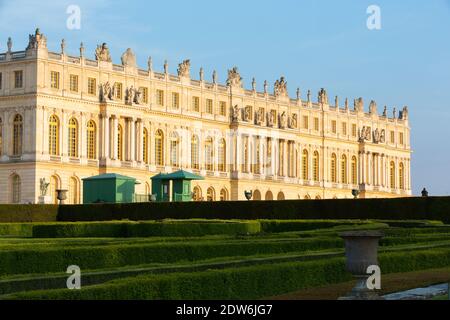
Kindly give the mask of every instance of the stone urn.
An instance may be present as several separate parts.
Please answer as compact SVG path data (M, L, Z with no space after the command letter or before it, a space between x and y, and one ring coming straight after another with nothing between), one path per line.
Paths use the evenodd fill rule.
M340 300L378 300L382 299L374 290L370 290L367 286L367 280L372 275L367 273L368 267L374 265L378 266L378 250L379 240L385 235L379 231L351 231L340 233L339 236L345 240L346 271L350 272L356 278L357 282L355 286L349 294L345 297L340 298Z
M57 194L57 199L59 200L59 204L61 205L65 204L65 200L67 199L67 194L68 190L62 189L58 189L56 190Z

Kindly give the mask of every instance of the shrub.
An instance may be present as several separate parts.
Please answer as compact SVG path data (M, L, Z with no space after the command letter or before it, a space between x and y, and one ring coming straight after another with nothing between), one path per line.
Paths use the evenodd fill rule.
M57 220L58 210L58 205L45 205L23 204L0 204L0 223L4 222L8 223L13 222L48 222Z
M297 231L303 231L329 228L338 226L349 225L358 225L369 224L371 221L349 220L259 220L261 224L261 230L268 233L277 233Z
M32 235L33 224L29 223L3 223L1 224L0 225L0 237L31 237Z

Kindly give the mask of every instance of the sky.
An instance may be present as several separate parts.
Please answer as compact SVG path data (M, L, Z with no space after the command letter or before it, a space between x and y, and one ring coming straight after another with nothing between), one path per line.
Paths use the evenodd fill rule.
M177 64L185 59L191 59L191 74L197 79L200 67L204 67L206 80L210 79L213 70L217 70L220 82L225 82L227 70L238 65L245 87L251 88L251 78L256 77L258 90L262 91L264 79L273 84L281 75L286 77L291 97L295 96L296 87L300 87L304 98L309 88L315 95L322 87L326 88L330 97L339 96L341 101L363 97L367 109L369 100L375 100L380 108L385 105L399 109L407 105L410 111L413 192L418 195L424 186L433 195L450 195L450 64L450 0L339 0L231 0L225 1L189 0L140 1L134 0L78 0L64 1L0 0L0 51L5 51L8 37L13 37L13 52L25 49L29 35L38 27L47 36L49 50L59 52L61 39L66 39L66 52L78 56L80 42L84 43L87 56L93 59L96 46L104 42L108 43L114 62L119 64L121 54L128 48L133 48L141 68L146 68L148 56L152 56L155 70L163 70L164 59L168 60L170 73L176 73ZM367 8L372 5L380 7L381 29L372 31L367 28ZM70 5L77 5L81 12L79 29L67 28L67 21L71 16L66 12Z

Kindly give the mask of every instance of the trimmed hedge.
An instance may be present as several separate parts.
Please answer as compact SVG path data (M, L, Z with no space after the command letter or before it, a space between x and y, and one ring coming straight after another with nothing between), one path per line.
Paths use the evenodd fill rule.
M120 279L103 284L85 287L80 290L73 290L61 289L20 293L7 297L11 299L101 299L141 299L180 300L213 299L217 300L232 299L257 299L292 292L297 290L347 281L353 278L345 271L344 258L331 259L293 263L287 263L218 270L195 273L180 273L154 276L154 275ZM383 274L413 271L450 266L450 249L436 249L432 250L403 253L389 253L380 255L380 266Z
M437 220L450 223L450 197L412 197L408 198L380 199L363 199L299 200L272 201L188 202L139 203L129 204L98 204L71 206L61 206L58 215L58 221L102 221L126 219L135 220L158 220L167 218L178 219L243 219L247 220L266 219L288 219L292 220L305 219L373 219L396 220Z
M0 275L17 274L48 273L64 271L68 265L78 265L83 270L88 270L133 265L160 263L169 263L204 260L222 257L235 257L268 254L280 254L294 252L300 252L343 247L343 240L338 238L317 238L303 239L286 239L282 241L266 240L245 240L215 241L207 240L161 243L154 243L86 246L78 247L67 246L63 247L53 247L46 245L4 248L0 252Z
M268 233L277 233L299 231L306 231L318 229L322 229L348 225L350 226L359 225L367 225L373 222L370 221L352 220L259 220L261 224L261 231Z
M33 229L33 224L31 223L1 223L0 226L0 237L32 237Z
M195 237L209 235L229 235L254 234L260 232L260 223L256 221L227 221L167 221L163 222L100 222L84 223L80 222L74 223L38 224L33 226L32 236L36 238L57 238L80 237L154 237L158 236L181 237Z
M0 204L0 223L21 222L46 222L57 221L59 206L55 205L47 205L25 204Z

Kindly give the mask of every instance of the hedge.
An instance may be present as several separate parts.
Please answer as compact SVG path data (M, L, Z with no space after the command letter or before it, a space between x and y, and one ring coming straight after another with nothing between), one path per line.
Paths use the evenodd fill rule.
M303 262L266 265L210 271L195 273L181 273L153 276L141 276L111 281L104 284L85 287L80 290L73 290L61 289L20 293L7 297L11 299L110 299L114 300L123 299L182 300L213 299L217 300L232 299L258 299L290 292L302 289L343 282L353 278L345 271L344 258L334 258L332 259ZM405 272L450 266L450 249L431 250L403 253L389 253L380 255L380 266L383 274L398 272Z
M33 224L31 223L0 223L0 237L32 237L33 231Z
M330 228L340 226L351 225L367 225L373 222L370 221L351 220L259 220L261 224L261 231L268 233L277 233L299 231L306 231L310 230Z
M0 249L0 275L61 272L65 270L68 265L78 265L83 270L87 270L156 263L172 263L186 261L194 261L225 257L233 257L268 254L280 254L292 252L299 252L343 247L343 240L338 238L287 239L282 241L266 240L251 240L215 241L207 240L164 243L106 245L102 246L64 247L51 247L47 245L6 248Z
M58 212L60 208L56 205L49 205L27 204L0 204L0 223L19 222L44 222L57 221Z
M195 237L209 235L227 235L254 234L260 232L260 224L256 221L233 221L178 221L167 221L165 222L103 222L83 223L79 222L75 223L38 224L33 226L32 236L36 238L56 238L79 237L153 237L157 236L182 237Z
M450 197L413 197L409 198L379 199L357 199L303 200L269 201L191 202L177 202L118 204L99 204L68 206L61 206L58 215L58 221L101 221L127 219L134 220L158 220L167 218L178 219L189 219L193 218L208 219L243 219L247 220L266 219L354 219L415 220L437 220L450 223Z

